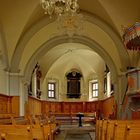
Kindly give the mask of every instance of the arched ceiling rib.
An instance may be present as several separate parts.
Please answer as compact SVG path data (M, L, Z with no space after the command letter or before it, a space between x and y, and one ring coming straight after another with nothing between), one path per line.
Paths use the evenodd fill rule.
M1 21L5 40L4 41L6 45L6 47L7 53L4 53L6 54L10 64L12 61L11 68L12 72L16 72L19 68L21 57L25 55L22 53L29 42L34 36L36 34L49 23L53 21L53 19L50 19L44 16L44 13L40 5L40 1L38 0L29 0L31 1L23 0L25 1L17 0L7 0L5 1L0 1L0 21ZM104 32L113 40L115 44L117 49L117 53L119 53L120 57L121 62L122 60L122 66L126 67L125 65L128 62L127 55L125 49L123 49L123 45L121 39L122 33L121 29L121 25L127 26L128 25L132 24L138 20L140 19L140 7L139 9L140 1L138 0L115 0L113 1L109 0L103 1L105 0L79 0L79 4L81 9L81 11L89 12L92 16L91 17L92 24L96 24ZM37 44L32 44L30 51L35 51L32 53L32 57L36 51L33 47ZM30 57L26 63L28 63L29 62L31 58ZM96 42L100 44L102 42ZM40 46L37 47L41 47L41 44Z
M39 26L35 26L35 27L32 33L32 29L30 30L30 32L28 32L28 34L25 36L25 38L23 38L23 40L20 45L19 48L17 48L17 52L13 58L12 65L13 66L12 68L14 72L17 68L18 66L20 61L20 59L22 57L22 54L20 54L24 52L24 54L26 54L26 57L23 56L23 59L25 61L25 58L27 59L27 54L32 53L29 56L31 56L34 52L32 51L33 50L35 51L36 48L39 47L39 42L41 43L41 42L44 42L46 40L49 33L50 35L52 35L50 34L51 33L51 31L53 32L56 27L54 26L54 29L53 26L52 27L51 26L49 27L49 25L54 24L52 23L47 26L44 29L46 28L46 31L44 30L44 33L43 34L39 34L39 32L38 32L34 35L36 29L38 31L38 27L40 29L42 26L46 25L44 23L46 20L44 20L44 22L41 22L39 25ZM94 28L96 28L96 31L93 31L93 34L90 33L87 34L91 35L91 37L93 37L93 34L96 34L97 35L96 32L97 32L97 29L99 30L100 33L102 33L100 35L98 34L98 37L101 37L102 36L103 37L104 36L105 37L105 34L107 35L103 30L100 29L98 29L99 27L97 26L97 28L94 26L93 27L88 29L88 31L90 31L91 32L92 31L92 28L94 29ZM101 42L104 42L105 43L105 41L106 41L109 39L108 37L105 39L100 38L99 45ZM25 53L24 50L23 50L25 46L26 45L26 48L30 48L30 50L25 52ZM121 48L118 49L118 50L121 50L122 49L122 52L124 48L122 48L123 46L120 46ZM109 44L108 45L106 45L106 47L112 45L110 44L111 42L108 42ZM31 40L29 40L29 36L32 37ZM113 36L115 41L115 38L117 38L117 36ZM31 45L29 46L29 43L32 41ZM118 44L119 44L119 42L121 43L120 40L118 39L119 41L118 41ZM92 26L92 24L86 26ZM110 29L110 32L114 32ZM109 31L109 27L105 27L108 28ZM43 27L41 31L43 31ZM51 30L51 27L53 30ZM31 41L28 43L28 41ZM126 53L124 52L123 54ZM45 34L45 32L47 33ZM28 44L26 44L27 42ZM114 49L116 48L114 47ZM114 50L112 49L112 51ZM123 57L125 56L123 55ZM22 64L22 66L24 65ZM124 64L123 66L125 66ZM97 38L96 36L95 37ZM105 44L104 44L105 47ZM122 58L121 59L123 60ZM54 33L56 33L54 32ZM44 35L42 36L42 35ZM37 37L35 38L35 37ZM34 38L34 40L33 39ZM34 47L32 48L32 47ZM119 58L117 57L117 58ZM19 58L17 59L17 58ZM41 24L41 25L40 24ZM105 25L104 25L105 26ZM48 28L47 27L48 27ZM93 28L94 27L94 28ZM58 32L58 31L57 31ZM40 32L41 33L41 32ZM115 34L115 33L114 33ZM33 35L34 35L34 36ZM98 42L98 41L97 41ZM103 44L103 43L102 43ZM117 52L117 51L116 52ZM17 61L18 60L18 61ZM116 61L116 60L115 60ZM127 61L128 62L128 61Z
M59 69L60 69L60 72L65 73L69 70L73 68L78 69L80 68L82 72L83 71L84 75L87 75L92 72L99 74L103 69L104 71L104 62L101 58L101 57L96 54L92 49L87 46L81 44L75 43L65 43L60 45L59 45L50 50L46 55L39 60L39 64L42 66L41 68L44 75L45 75L50 72L52 68L53 69L53 73L58 73ZM53 67L57 67L56 69ZM62 71L61 69L62 67L63 69ZM54 60L56 61L53 61Z
M42 46L42 48L37 52L39 53L35 53L32 57L32 58L29 62L26 69L25 73L26 77L26 80L30 80L31 71L30 70L35 66L37 62L36 60L38 60L43 56L49 51L49 48L53 48L57 46L58 44L62 44L70 41L72 40L68 37L66 36L60 36L62 37L53 38L55 39L51 40ZM84 44L92 49L103 58L106 63L109 67L112 72L113 73L114 73L113 77L115 77L112 79L116 81L117 71L117 67L110 57L108 53L104 50L103 49L101 46L92 40L86 37L83 37L75 36L73 39L75 43L77 43ZM47 46L49 47L46 47Z
M4 34L5 34L6 43L8 54L8 58L10 63L14 53L14 52L16 49L18 43L22 36L24 29L25 28L30 16L34 10L34 9L38 3L37 1L32 0L29 2L28 0L20 1L22 0L17 0L11 1L12 0L8 0L4 1L0 1L0 21L2 22Z
M128 26L132 25L133 24L140 19L140 7L139 9L140 1L138 0L133 0L135 1L129 0L112 0L114 1L110 0L98 0L100 3L104 8L107 13L110 17L112 19L113 23L118 31L118 32L121 36L123 34L122 27L123 26L127 27Z

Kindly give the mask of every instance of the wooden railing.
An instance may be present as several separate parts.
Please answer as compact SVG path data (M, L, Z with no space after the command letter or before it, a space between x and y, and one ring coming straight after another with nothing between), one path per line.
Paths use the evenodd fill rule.
M12 114L16 116L19 116L19 97L17 96L9 96L1 94L0 95L0 118L10 118L8 117Z

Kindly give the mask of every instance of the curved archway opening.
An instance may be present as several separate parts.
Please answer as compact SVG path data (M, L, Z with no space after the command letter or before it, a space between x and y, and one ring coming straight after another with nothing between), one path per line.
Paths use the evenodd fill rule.
M57 37L52 39L48 41L40 47L40 48L31 58L25 70L25 76L28 81L29 81L30 77L30 71L36 63L38 61L42 62L41 61L41 58L53 50L52 52L54 52L55 48L58 53L59 53L57 46L62 49L62 45L64 45L68 51L67 53L56 56L53 53L47 56L50 56L53 58L51 62L51 58L49 61L50 61L49 68L44 76L45 77L47 74L49 79L49 76L51 73L54 74L56 72L58 64L57 61L60 60L62 60L58 62L63 62L63 61L68 62L71 60L69 59L66 61L62 58L67 58L63 56L69 56L66 54L70 54L75 60L79 58L80 59L78 55L77 50L79 49L80 51L82 50L84 55L80 55L83 56L86 54L88 55L94 53L95 53L97 58L98 56L103 61L104 59L104 63L103 68L106 64L108 66L112 74L112 81L115 82L117 81L117 76L119 72L117 70L115 62L113 62L113 61L107 52L97 43L93 40L86 37L76 36L70 39L69 37L65 36L60 36L62 37ZM70 46L76 44L78 47L72 50L68 50L70 49ZM98 76L103 78L104 76L104 70L106 69L102 69L102 73ZM94 67L93 69L92 67L90 72L94 73ZM64 44L71 44L67 48ZM85 61L85 57L82 59L84 63L88 63ZM68 68L78 68L72 65L70 65L72 66ZM90 80L88 79L89 80L84 80L83 84ZM59 77L54 77L54 79L59 79ZM84 46L83 48L79 48L79 45L80 46ZM77 53L76 55L72 55L74 53L72 52ZM65 71L61 70L62 73L65 73ZM90 67L92 64L93 63L89 63ZM91 61L94 61L94 59L91 59ZM53 67L55 67L51 70L49 70ZM118 87L115 87L116 91ZM86 91L87 92L88 92L87 88ZM50 57L48 57L49 60ZM47 73L51 72L49 74ZM45 79L44 77L44 81L45 81ZM63 85L60 86L63 87ZM85 88L82 89L85 90ZM55 65L53 64L56 63ZM66 70L68 70L67 68ZM61 65L60 66L61 68ZM63 67L62 68L63 70ZM52 75L51 76L52 78Z

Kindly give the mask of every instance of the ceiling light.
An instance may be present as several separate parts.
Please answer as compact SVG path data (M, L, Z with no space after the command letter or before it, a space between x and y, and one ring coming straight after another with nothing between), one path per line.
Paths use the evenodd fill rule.
M41 0L41 4L43 9L44 9L46 15L47 13L51 18L54 13L55 15L60 16L65 13L74 13L78 12L79 8L78 0Z

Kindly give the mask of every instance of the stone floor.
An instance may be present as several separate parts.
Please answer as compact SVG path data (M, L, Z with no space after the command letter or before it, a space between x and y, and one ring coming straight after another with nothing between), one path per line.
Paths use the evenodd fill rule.
M80 134L76 133L78 134L69 134L69 132L66 136L65 140L91 140L90 134L88 133L84 133Z
M77 125L61 125L60 128L60 133L56 136L56 140L95 140L95 127L94 125L87 124L83 125L82 127L80 127Z

